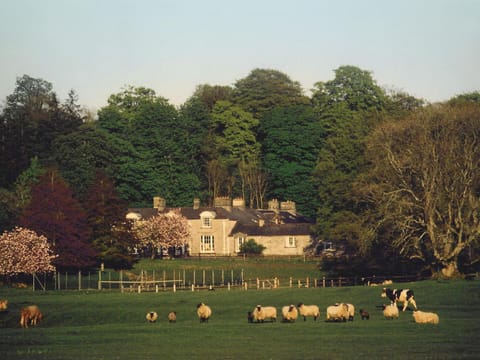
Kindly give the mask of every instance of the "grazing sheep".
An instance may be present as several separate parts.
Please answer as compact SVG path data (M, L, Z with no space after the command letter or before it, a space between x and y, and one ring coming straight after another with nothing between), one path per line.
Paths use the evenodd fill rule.
M253 313L252 311L248 311L247 314L247 319L248 323L253 323L254 318Z
M277 317L277 309L274 307L269 306L265 307L260 306L262 305L257 305L253 311L253 313L252 311L253 319L257 322L263 322L267 319L271 319L272 322L275 322Z
M337 304L327 307L326 317L326 321L328 322L333 321L341 321L346 322L349 318L349 314L348 305L344 303L339 303L341 304Z
M0 311L4 311L7 310L8 306L8 300L0 300Z
M28 306L21 309L20 318L20 323L21 327L26 328L30 325L35 326L43 319L43 315L39 309L37 305L30 305L32 306Z
M414 310L412 315L416 323L429 324L438 324L439 322L439 317L436 313L419 311L420 310L416 310L415 312Z
M386 319L391 319L398 318L399 316L399 311L397 306L394 302L393 304L387 305L383 305L383 315L384 315Z
M301 316L303 316L305 322L307 316L313 316L315 322L317 319L320 315L319 307L316 305L304 305L303 303L299 303L297 306Z
M158 314L154 311L151 311L146 314L146 320L151 323L155 323L158 318Z
M199 303L197 306L197 314L200 320L200 322L207 322L208 324L208 321L212 314L212 312L211 308L203 303Z
M369 320L370 316L370 314L366 311L364 309L360 309L360 311L359 312L362 320L366 319Z
M171 323L175 323L176 321L176 313L175 311L171 311L170 313L169 311L168 317L168 321Z
M297 320L298 316L298 311L294 304L287 306L283 306L282 311L283 321L286 322L294 322Z

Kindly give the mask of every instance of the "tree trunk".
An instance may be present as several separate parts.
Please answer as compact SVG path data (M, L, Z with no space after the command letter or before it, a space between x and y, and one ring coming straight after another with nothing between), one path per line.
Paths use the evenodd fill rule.
M450 262L444 265L444 266L441 270L442 275L446 278L453 278L458 276L459 274L457 263L457 261L452 261Z

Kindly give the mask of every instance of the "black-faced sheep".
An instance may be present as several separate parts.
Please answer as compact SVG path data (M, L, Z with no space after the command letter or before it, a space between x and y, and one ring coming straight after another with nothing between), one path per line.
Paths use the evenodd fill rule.
M175 323L176 321L176 312L174 311L172 311L168 313L168 321L171 323Z
M258 304L252 312L253 317L254 321L259 322L263 322L267 319L269 319L273 322L275 322L277 317L277 309L274 307L268 306L264 307Z
M346 322L349 318L348 304L341 303L337 304L327 307L326 317L326 321L328 322L335 321L341 321Z
M199 318L200 322L207 322L208 324L208 321L212 314L212 312L211 308L203 303L199 303L197 306L197 314Z
M28 306L21 309L20 318L20 323L21 327L26 328L30 325L35 326L43 319L43 315L39 309L37 305L30 305L32 306Z
M283 321L286 322L294 322L297 320L298 316L298 311L294 304L286 306L285 305L282 309L282 313Z
M154 311L151 311L146 314L146 320L151 323L155 323L158 318L158 314Z
M397 306L394 302L393 304L387 305L383 305L383 314L386 319L395 319L399 317L399 311Z
M415 312L414 310L412 315L416 323L429 324L438 324L439 322L439 318L438 314L431 312L425 312L417 310Z
M304 321L306 321L307 316L313 316L315 322L320 315L319 307L316 305L304 305L303 303L299 303L297 306L300 313L300 315L304 317Z
M363 319L369 320L370 316L369 312L364 310L365 309L360 309L359 313L361 317L362 320L365 320Z

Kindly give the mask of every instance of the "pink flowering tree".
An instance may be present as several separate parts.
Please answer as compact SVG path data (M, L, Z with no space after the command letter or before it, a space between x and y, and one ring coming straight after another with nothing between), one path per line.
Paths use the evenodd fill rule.
M141 245L145 246L149 246L153 249L160 247L168 248L175 246L182 246L186 244L191 237L190 229L187 219L181 215L180 210L176 209L166 213L161 213L139 224L136 229L136 235ZM152 258L155 258L155 251L152 251Z
M55 267L52 265L52 261L57 257L51 249L46 237L37 234L33 231L25 228L17 227L10 231L5 231L0 237L0 275L5 276L8 281L14 276L20 274L27 274L49 272L55 271Z

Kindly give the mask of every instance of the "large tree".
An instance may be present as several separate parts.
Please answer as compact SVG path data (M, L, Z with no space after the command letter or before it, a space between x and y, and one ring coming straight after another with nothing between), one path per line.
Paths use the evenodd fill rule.
M269 111L275 107L280 106L280 107L303 104L309 104L309 99L305 96L299 82L291 80L289 76L277 70L269 69L260 69L258 68L251 71L248 76L236 82L234 88L232 95L232 102L241 107L252 114L255 118L260 119Z
M91 231L88 225L85 213L69 188L56 170L48 170L40 179L39 183L33 187L31 201L29 205L25 208L19 221L22 226L30 229L47 238L55 253L59 255L54 264L61 269L79 269L86 268L95 264L95 253L89 240Z
M455 106L444 105L429 108L413 115L403 121L391 121L384 124L376 130L369 141L368 156L372 166L363 187L364 198L377 211L374 226L377 236L386 237L392 246L402 255L410 259L419 259L434 269L441 267L444 275L450 276L457 272L459 259L467 251L470 263L480 260L470 256L478 250L480 235L480 111L479 105Z

